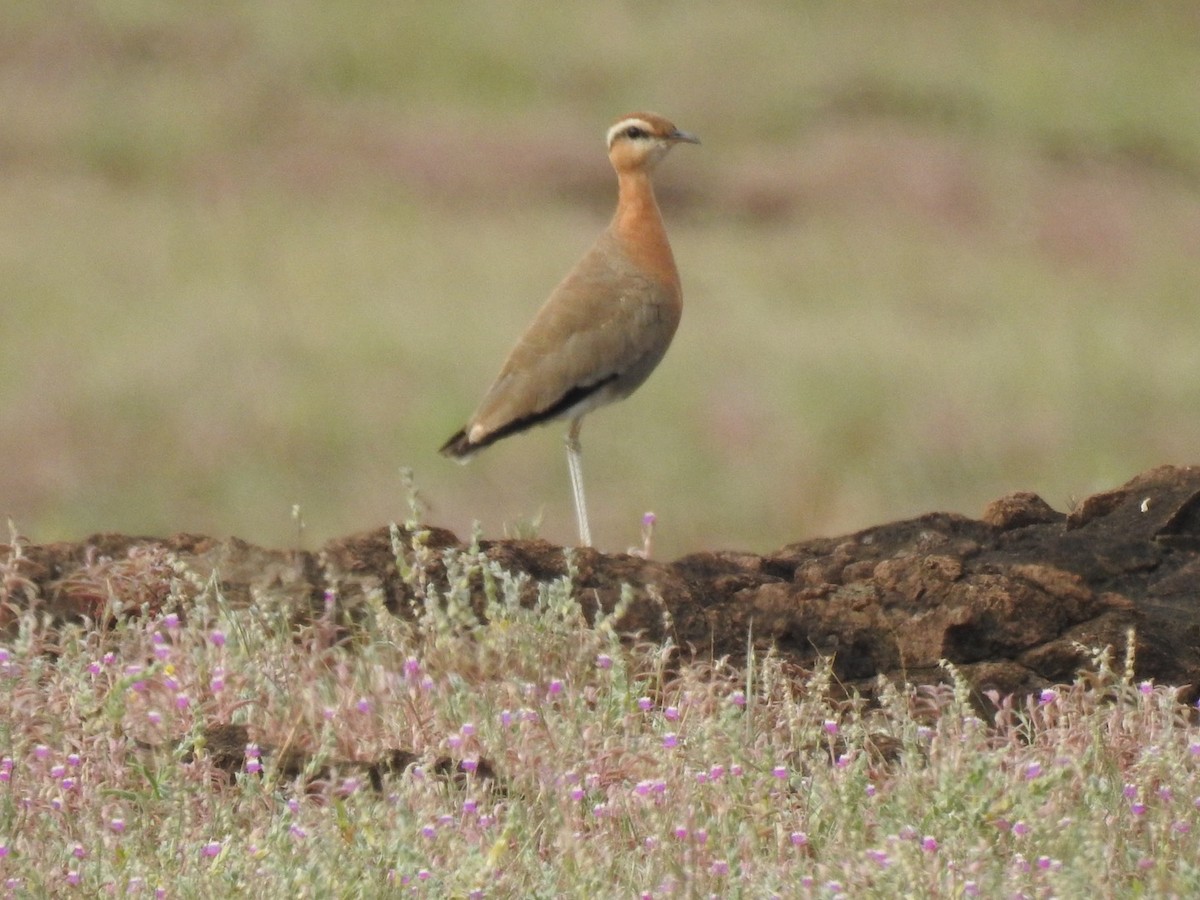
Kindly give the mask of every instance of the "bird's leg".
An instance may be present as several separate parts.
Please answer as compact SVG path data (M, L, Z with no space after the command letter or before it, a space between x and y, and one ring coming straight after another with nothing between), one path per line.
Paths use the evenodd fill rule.
M581 466L581 447L579 436L582 418L573 419L565 440L580 538L581 546L591 547L591 540L584 491Z

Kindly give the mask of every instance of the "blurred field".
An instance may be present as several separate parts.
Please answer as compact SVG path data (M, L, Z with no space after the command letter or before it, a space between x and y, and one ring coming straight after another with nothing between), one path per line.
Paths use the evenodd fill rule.
M610 119L639 107L660 111L704 138L663 164L660 195L685 286L685 319L666 362L633 399L589 418L582 437L595 537L609 551L635 543L643 510L657 512L659 556L713 547L759 549L939 508L973 514L1006 490L1037 490L1055 507L1160 463L1200 462L1200 115L1200 8L1192 3L642 3L582 5L513 4L14 2L0 16L0 512L38 542L99 531L231 533L264 544L312 543L408 515L400 466L412 466L433 523L497 536L541 515L545 538L573 541L574 525L559 426L501 443L462 469L435 452L472 409L518 331L611 214L613 183L601 142ZM291 505L300 504L307 531L298 538Z

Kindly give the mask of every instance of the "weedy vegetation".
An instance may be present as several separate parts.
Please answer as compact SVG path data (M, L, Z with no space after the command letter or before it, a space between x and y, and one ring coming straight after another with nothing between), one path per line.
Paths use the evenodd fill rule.
M619 611L588 626L570 577L538 586L536 605L518 603L523 582L471 551L449 553L450 588L439 595L422 576L428 553L419 534L396 554L418 601L398 617L376 596L350 616L331 585L322 610L302 625L267 591L248 608L232 608L215 579L201 580L175 560L157 560L136 578L92 583L104 600L92 621L51 623L6 558L4 608L13 619L0 649L0 887L7 896L513 897L942 896L948 897L1189 896L1200 890L1200 729L1170 687L1139 682L1101 650L1079 680L1022 700L992 696L986 716L950 666L944 688L881 684L873 702L840 691L827 666L803 673L774 654L752 655L744 665L694 658L689 648L619 639ZM206 737L221 723L245 724L253 735L228 772L218 768ZM378 759L398 747L413 751L416 762L373 783L352 761ZM471 584L483 594L486 623L472 612ZM289 770L281 763L289 749L303 750L304 763Z

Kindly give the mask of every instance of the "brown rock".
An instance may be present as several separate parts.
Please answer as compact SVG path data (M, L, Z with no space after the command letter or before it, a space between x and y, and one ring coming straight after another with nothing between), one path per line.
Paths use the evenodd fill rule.
M586 616L613 612L627 586L634 598L618 624L625 632L658 641L668 636L697 654L743 658L750 643L759 651L772 646L802 668L832 656L835 673L846 685L869 689L875 678L945 681L940 661L949 660L982 691L1025 691L1070 678L1089 660L1085 648L1112 647L1120 660L1131 628L1136 635L1136 675L1186 687L1184 699L1200 691L1200 468L1161 466L1120 487L1085 499L1066 517L1031 493L1013 493L988 505L981 521L943 512L871 528L852 535L792 543L766 556L728 552L690 554L670 564L587 549L566 550L543 541L484 541L475 556L445 553L466 548L445 529L381 529L331 541L317 553L266 550L238 542L182 534L165 540L100 534L77 544L0 546L0 610L9 610L0 627L12 628L14 610L33 602L60 619L93 618L109 605L114 585L149 607L188 593L165 590L179 565L203 581L215 573L231 602L248 602L252 592L291 605L294 617L309 617L330 590L352 614L365 596L379 590L396 615L418 615L427 599L444 597L449 581L462 586L474 616L485 616L485 567L494 566L523 575L521 602L533 602L538 583L569 577Z

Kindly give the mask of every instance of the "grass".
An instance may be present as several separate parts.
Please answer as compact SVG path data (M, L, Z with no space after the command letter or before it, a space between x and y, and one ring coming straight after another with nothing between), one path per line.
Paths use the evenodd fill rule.
M675 153L661 170L662 198L689 305L671 354L637 396L589 421L585 438L593 531L608 551L635 544L643 511L655 510L662 555L723 546L760 550L936 508L972 513L1006 490L1035 489L1057 508L1159 463L1192 461L1200 390L1192 367L1200 205L1200 132L1189 87L1200 75L1193 6L909 4L663 4L562 11L527 2L413 10L374 4L214 4L199 13L137 2L10 4L0 56L0 278L6 286L0 322L0 510L41 541L98 531L231 533L267 545L292 540L291 506L302 506L312 542L392 519L404 499L399 467L414 467L436 521L465 534L477 519L491 536L541 515L544 537L569 542L575 528L557 428L501 444L464 470L434 452L471 410L521 326L607 219L613 187L598 140L611 117L639 106L663 110L706 141Z
M232 609L215 587L168 558L128 560L124 578L93 584L101 621L52 628L34 604L17 615L0 651L0 882L9 896L407 896L898 896L1189 896L1200 887L1193 840L1200 823L1200 732L1170 687L1136 682L1101 651L1078 681L1020 701L994 696L995 717L982 720L964 683L940 688L882 687L877 704L842 697L827 668L802 673L771 655L736 669L720 660L688 662L672 645L623 645L616 638L617 615L587 628L568 579L541 586L535 608L518 606L519 582L468 551L447 558L456 585L483 566L489 624L475 623L460 585L399 620L374 602L349 619L331 590L324 613L300 627L269 592L248 609ZM234 779L216 769L200 735L224 722L250 723L254 743ZM334 759L371 760L398 746L418 754L417 766L374 791L357 770L320 771ZM311 755L304 778L291 777L260 746L299 746ZM434 760L447 754L468 772L487 761L498 775L499 788L471 773L454 782L437 777ZM8 559L6 601L14 612L23 590ZM411 585L423 584L420 551L405 568Z

